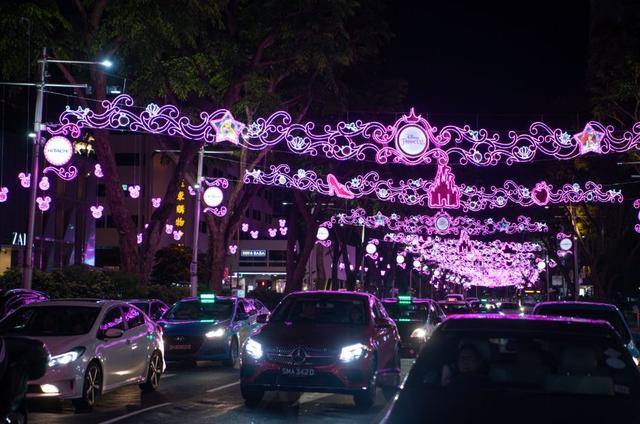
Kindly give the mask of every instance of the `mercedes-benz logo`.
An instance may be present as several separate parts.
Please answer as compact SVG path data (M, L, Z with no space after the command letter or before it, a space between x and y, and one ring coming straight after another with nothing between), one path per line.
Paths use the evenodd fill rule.
M293 351L291 356L292 360L293 363L298 364L302 364L306 359L306 352L301 348L297 348L297 349Z
M185 340L185 337L181 336L178 336L174 339L178 342L181 342Z

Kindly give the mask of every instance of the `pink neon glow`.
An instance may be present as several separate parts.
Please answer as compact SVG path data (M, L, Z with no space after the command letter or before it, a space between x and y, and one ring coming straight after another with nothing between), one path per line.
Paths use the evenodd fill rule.
M171 235L173 232L173 225L171 224L165 224L165 233Z
M128 186L128 191L131 197L131 198L135 199L139 198L140 194L140 189L141 189L140 185L131 185L133 186Z
M38 204L39 209L44 212L45 211L49 210L50 206L51 198L48 196L43 197L37 196L36 201Z
M39 186L40 190L45 191L46 191L50 188L50 184L48 178L49 177L43 176L39 184Z
M176 231L173 231L173 236L174 240L179 241L182 237L185 234L180 230Z
M354 195L346 186L338 181L336 177L332 174L327 174L327 183L329 187L329 195L338 197L346 199L353 199Z
M295 154L318 156L340 160L354 159L359 160L374 159L382 165L389 162L410 165L431 163L433 150L443 150L452 158L463 165L468 163L481 166L530 162L541 155L562 160L572 159L590 151L582 147L582 136L576 139L563 129L554 129L541 122L532 123L527 132L509 131L506 136L483 129L474 130L469 126L444 125L438 129L412 110L391 125L378 122L340 122L335 125L316 125L312 122L297 124L287 112L279 111L266 118L260 118L246 127L246 132L241 136L242 124L234 120L226 109L200 113L201 123L192 123L189 117L172 105L158 106L152 103L144 109L135 106L132 97L121 95L110 101L103 101L100 113L86 109L68 109L59 116L59 126L47 126L48 133L70 135L74 138L80 138L82 128L112 128L154 134L165 134L197 141L213 142L226 140L251 150L261 150L283 143ZM637 149L640 144L640 128L636 125L625 131L617 131L612 127L591 120L587 126L600 141L599 153L619 153ZM410 126L417 127L426 135L429 148L414 158L395 147L398 133Z
M143 235L142 233L138 233L136 238L137 240L137 244L142 244L143 240Z
M94 175L98 178L103 178L104 176L102 169L100 164L95 164L94 171Z
M18 175L19 181L20 179L21 186L25 188L29 188L30 186L31 175L30 173L26 173L20 172Z
M238 247L237 245L229 245L228 248L231 255L235 255L237 251Z
M102 217L104 208L102 205L97 205L99 206L91 206L90 208L93 218L98 219Z
M250 231L250 234L253 239L257 239L259 234L260 233L256 230L254 231Z
M345 268L345 264L342 262L340 262L338 267L340 270L344 270Z
M45 158L51 165L60 167L66 165L72 158L74 150L71 141L65 137L61 136L56 136L49 138L44 145L43 150Z
M287 234L287 232L288 228L286 227L281 227L279 230L282 236L286 236Z
M438 158L438 169L434 181L427 189L428 199L428 206L431 208L451 208L456 209L460 207L460 190L455 181L455 177L452 172L450 167L447 165L448 161L448 157L444 154Z
M589 181L583 187L579 184L565 184L557 189L545 182L538 183L533 189L509 180L500 187L493 186L489 188L460 184L460 206L465 212L506 207L512 205L526 207L537 206L543 198L545 187L548 192L547 204L570 204L588 202L614 203L623 201L622 191L611 189L604 191L602 185ZM391 179L382 179L377 172L371 171L363 175L357 175L344 185L354 194L354 198L361 198L373 195L379 200L410 205L428 206L428 189L432 184L430 180L416 179L401 180L396 183ZM244 183L292 188L307 191L316 192L329 196L333 194L324 180L313 171L291 173L288 164L271 165L269 173L259 170L247 170L244 176ZM532 192L536 192L536 201L532 197Z
M277 233L278 232L276 228L268 228L268 232L270 237L276 237Z
M278 220L279 224L279 228L280 226L281 228L286 226L286 219L280 219Z
M196 192L195 191L191 186L187 186L189 194L192 196L195 196Z
M229 111L225 111L224 115L220 118L212 119L210 122L216 133L215 140L216 143L227 141L237 145L241 134L245 126L243 123L235 120Z
M573 138L578 144L581 155L585 154L589 152L601 153L601 143L606 134L604 131L597 131L591 123L587 123L583 131L574 135Z
M152 198L151 200L152 202L152 206L155 208L159 208L161 204L161 201L162 199L158 197L159 198Z
M636 199L635 201L634 199L633 205L635 209L640 209L640 199ZM640 223L637 223L634 227L635 231L639 233L640 233ZM640 222L640 212L638 215L638 219Z
M43 173L44 174L51 172L57 175L61 179L66 181L70 181L74 179L78 174L78 170L75 166L71 166L66 167L62 166L63 167L57 167L51 166L44 168Z
M8 187L0 187L0 203L6 202L8 198L8 191L9 193Z
M220 189L218 194L222 195L222 190L229 188L229 183L228 179L224 178L207 178L203 180L203 184L208 187L204 192L203 198L203 202L207 205L207 191L212 188ZM213 214L219 217L226 215L227 211L227 207L219 204L222 202L222 197L204 208L203 212Z
M242 223L241 225L241 229L244 233L245 232L249 231L249 224L247 223Z

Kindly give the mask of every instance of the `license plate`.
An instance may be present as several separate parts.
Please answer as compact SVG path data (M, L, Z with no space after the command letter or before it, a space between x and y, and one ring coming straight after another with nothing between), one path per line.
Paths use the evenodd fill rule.
M308 377L315 376L316 370L312 368L282 368L281 371L282 375L286 376L301 377Z
M171 345L169 346L169 350L189 350L193 347L190 345L186 345Z

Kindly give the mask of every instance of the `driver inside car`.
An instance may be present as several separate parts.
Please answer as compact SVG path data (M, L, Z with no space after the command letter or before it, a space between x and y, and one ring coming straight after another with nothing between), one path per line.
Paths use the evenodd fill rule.
M457 387L461 388L477 386L479 384L484 385L489 382L486 372L486 364L481 354L476 347L470 344L464 344L458 350L456 360L454 364L450 365L446 364L443 366L441 384L444 387Z

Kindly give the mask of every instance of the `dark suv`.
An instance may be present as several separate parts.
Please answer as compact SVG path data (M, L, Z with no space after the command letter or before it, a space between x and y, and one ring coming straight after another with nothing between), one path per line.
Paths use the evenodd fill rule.
M324 291L294 292L284 298L269 318L267 323L247 340L243 347L241 357L241 391L247 406L257 406L266 391L313 392L352 394L356 405L363 407L371 407L375 400L376 387L382 387L386 397L393 397L400 378L400 339L395 323L387 314L377 298L367 293Z

